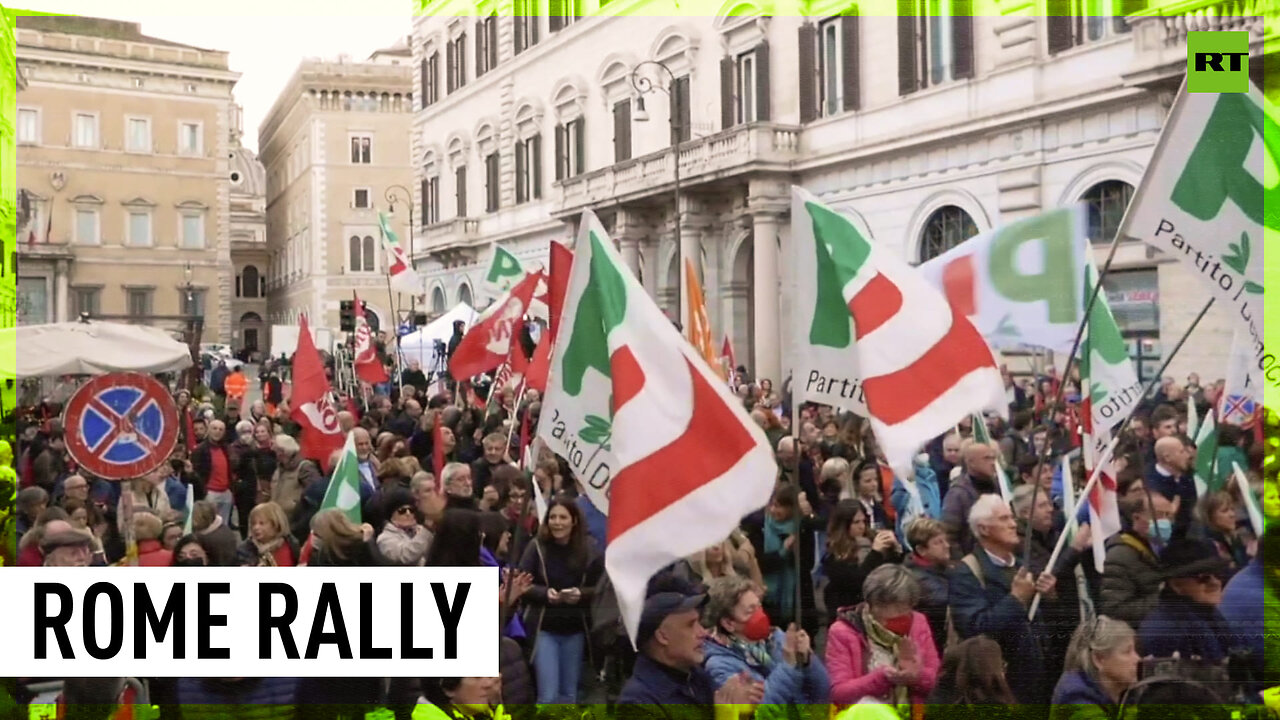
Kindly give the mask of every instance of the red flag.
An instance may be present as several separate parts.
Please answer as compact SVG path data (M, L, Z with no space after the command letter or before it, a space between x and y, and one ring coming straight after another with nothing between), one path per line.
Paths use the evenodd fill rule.
M532 273L518 284L513 289L476 323L469 329L449 362L449 371L453 378L468 378L492 370L508 359L513 343L518 344L518 333L539 280L541 273Z
M553 341L559 325L559 321L568 287L573 259L573 253L561 243L551 241L549 266L550 274L547 284L548 294L549 324Z
M443 429L442 413L437 412L433 426L433 441L432 464L437 493L443 493L443 469L445 465L445 455L443 445Z
M301 441L301 453L304 458L315 460L323 467L327 468L332 454L343 447L345 438L338 425L337 416L338 411L331 399L331 388L322 362L311 335L305 314L301 319L298 343L293 360L292 381L292 419L302 426Z
M736 389L737 385L737 365L733 349L730 338L727 331L723 337L721 356L727 362L726 377L729 380L730 386Z
M549 310L549 326L543 333L535 350L533 358L525 373L526 386L537 390L541 393L545 392L549 373L550 359L556 331L558 327L572 267L573 253L563 245L555 241L551 242L549 275L547 279L547 302Z
M355 333L354 366L356 374L360 379L373 384L385 383L389 381L389 377L384 366L379 359L372 340L372 332L366 320L362 306L357 294L353 290L355 320L356 326Z

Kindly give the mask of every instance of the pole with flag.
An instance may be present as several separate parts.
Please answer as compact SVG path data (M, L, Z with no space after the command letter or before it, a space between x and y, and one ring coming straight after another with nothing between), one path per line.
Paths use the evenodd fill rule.
M1250 486L1246 475L1238 463L1233 462L1233 475L1238 486L1255 536L1261 538L1264 532L1264 515Z
M685 258L685 276L688 301L687 306L686 331L688 340L706 361L709 367L724 379L723 366L715 352L704 298L692 258Z
M1012 502L1013 490L1006 470L1004 466L1003 458L996 443L991 439L984 416L979 413L974 413L971 420L975 442L986 445L997 452L996 466L998 483L1002 499L1007 503Z
M1218 436L1214 412L1210 408L1200 425L1197 433L1192 436L1190 426L1187 434L1195 438L1196 452L1194 479L1198 498L1203 498L1209 490L1218 490L1222 485L1218 476L1217 460L1218 450Z

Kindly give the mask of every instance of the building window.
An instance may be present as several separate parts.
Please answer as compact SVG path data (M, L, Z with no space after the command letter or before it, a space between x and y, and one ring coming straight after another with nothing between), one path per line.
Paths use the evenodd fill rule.
M17 124L17 142L24 144L39 144L41 135L40 111L36 109L18 109Z
M539 39L539 25L540 21L539 8L537 0L515 0L513 5L514 25L514 54L518 54L538 43Z
M965 211L955 206L947 206L937 210L931 215L924 228L920 249L919 263L923 263L946 252L979 233L976 225Z
M205 246L204 231L204 214L184 213L181 216L181 247L185 249L201 249Z
M1094 245L1108 245L1113 241L1125 212L1133 196L1134 187L1122 181L1112 180L1093 185L1081 198L1087 205L1088 229L1088 237Z
M152 303L153 291L149 289L126 289L127 310L127 314L135 318L142 317L146 317L152 315Z
M818 42L820 89L820 108L822 116L833 116L842 110L842 80L841 72L842 58L840 38L840 18L833 18L819 26Z
M823 20L815 26L807 23L799 28L800 66L799 84L800 118L802 123L808 123L820 117L829 117L859 108L859 17L854 13Z
M422 216L424 225L429 225L439 222L439 175L432 175L423 179L421 188L422 198Z
M630 159L632 155L631 130L631 99L626 99L614 104L613 110L614 132L614 148L615 162L620 162Z
M127 118L127 126L126 149L131 152L147 153L151 151L151 124L148 118Z
M95 114L77 113L74 118L74 146L80 148L98 148L98 118Z
M202 124L194 122L181 122L179 126L179 146L180 154L187 155L199 155L202 151Z
M1051 55L1085 43L1128 32L1129 28L1125 15L1144 10L1147 4L1144 0L1046 0L1046 17L1048 50Z
M576 21L582 14L582 0L549 0L549 29L551 33L555 33Z
M769 44L762 42L752 50L736 55L727 55L721 59L721 111L722 127L726 129L738 124L770 120Z
M353 196L352 207L356 209L366 209L370 208L370 191L364 187L353 191Z
M542 176L541 157L541 134L536 134L526 140L517 141L515 150L516 166L516 203L522 203L532 199L541 199L541 180Z
M459 287L458 296L459 302L464 303L469 307L474 307L472 294L470 286L466 284L464 284Z
M151 222L151 215L147 212L129 211L128 216L128 245L135 247L150 247L152 243Z
M476 77L483 75L498 65L497 28L497 18L495 14L477 22L475 27L476 47Z
M203 317L205 314L205 295L206 291L202 289L193 289L189 290L183 288L178 291L181 299L181 314L190 317Z
M376 246L373 236L360 237L354 235L349 238L349 257L348 272L375 272Z
M446 49L446 89L450 94L466 85L465 61L466 55L466 37L464 33L448 43Z
M244 268L238 281L237 296L252 299L259 298L263 293L260 292L260 276L256 266L250 265Z
M438 102L439 74L439 53L434 51L421 63L423 108Z
M582 174L585 170L584 152L585 148L584 119L580 117L556 127L556 179L560 180Z
M974 65L972 0L898 0L898 54L900 95L906 95L921 89L956 79L973 78Z
M1110 307L1141 381L1146 382L1155 376L1161 364L1162 350L1159 340L1160 330L1160 298L1157 269L1109 271L1103 280L1103 287Z
M455 169L455 185L456 217L463 218L467 216L467 197L466 193L467 183L467 179L466 166L461 166Z
M500 187L499 156L496 151L485 157L486 187L486 212L496 212L500 205Z
M76 209L76 243L82 245L99 245L101 241L99 231L99 211L95 209Z
M446 311L446 299L445 294L442 288L438 287L433 289L431 302L433 314L440 315Z
M101 290L98 288L75 288L72 295L73 309L73 313L75 317L86 315L93 317L101 314L100 300Z
M350 137L351 153L351 164L371 164L371 136L365 135L359 135Z

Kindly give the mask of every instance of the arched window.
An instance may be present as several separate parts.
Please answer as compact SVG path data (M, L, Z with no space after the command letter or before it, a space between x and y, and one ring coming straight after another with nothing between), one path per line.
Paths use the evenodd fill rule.
M919 262L924 263L940 255L957 246L966 240L978 234L977 226L969 215L963 210L955 206L945 206L935 211L926 223L922 235L919 257Z
M471 288L466 283L460 286L458 293L458 298L459 302L464 303L470 307L474 307Z
M362 239L358 236L352 236L349 240L349 272L373 272L375 268L375 239L371 236L366 236Z
M1092 186L1080 199L1087 205L1088 229L1088 237L1093 244L1110 244L1114 238L1128 205L1132 199L1134 188L1126 182L1115 180L1108 180Z
M432 293L432 312L436 314L443 314L446 310L446 301L445 294L442 288L436 287Z
M259 272L255 266L249 265L244 268L242 272L240 288L244 298L256 298L260 297L260 292Z

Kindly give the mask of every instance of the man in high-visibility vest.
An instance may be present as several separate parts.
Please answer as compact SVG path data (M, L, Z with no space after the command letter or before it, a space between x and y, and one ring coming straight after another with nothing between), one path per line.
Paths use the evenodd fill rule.
M243 373L241 366L236 366L227 377L225 381L225 389L227 400L227 406L234 404L238 406L243 403L248 386L248 382Z

